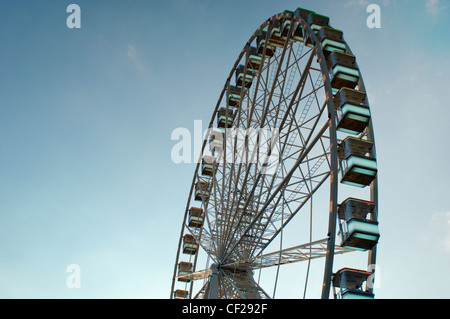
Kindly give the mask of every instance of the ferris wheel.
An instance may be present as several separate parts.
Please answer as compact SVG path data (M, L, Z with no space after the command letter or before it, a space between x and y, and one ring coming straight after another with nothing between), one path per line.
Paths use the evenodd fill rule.
M266 20L252 35L240 53L227 78L216 105L202 147L202 152L195 170L184 214L176 257L170 294L171 298L244 298L253 299L274 297L260 283L254 274L263 269L277 266L277 272L282 271L283 265L323 258L321 290L321 298L339 298L374 298L373 281L375 269L377 244L380 236L378 222L377 167L373 129L368 98L359 67L340 30L332 28L327 17L299 7L295 12L285 11ZM302 214L311 217L324 216L321 237L312 232L310 223L296 224L296 232L307 235L303 241L287 248L273 243L282 243L284 231ZM350 264L338 270L333 269L335 256L355 252L367 254L367 269L357 269ZM326 210L316 209L319 197Z

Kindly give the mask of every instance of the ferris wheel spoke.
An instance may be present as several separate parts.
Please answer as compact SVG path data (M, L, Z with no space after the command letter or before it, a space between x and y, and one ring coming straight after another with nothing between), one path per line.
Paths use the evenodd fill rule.
M294 96L297 95L300 90L304 91L303 90L303 84L306 79L306 76L307 72L304 72L300 81L294 93ZM261 174L260 173L257 177L255 183L254 181L254 186L251 192L253 195L256 189L255 188L261 178ZM311 57L310 57L306 67L308 68L311 64L313 56L312 54ZM244 205L244 210L246 209L249 202L250 196L249 196L247 200L245 207ZM288 109L291 108L294 103L294 98L293 100L292 98L291 103ZM280 68L278 67L277 73L279 72ZM285 121L287 114L283 120L283 122ZM251 170L247 170L248 173ZM273 93L273 88L271 92ZM247 179L247 175L246 173L246 177ZM264 175L263 178L264 180Z
M206 226L202 227L206 230L206 236L201 239L205 244L202 247L209 243L209 246L206 250L210 256L216 261L217 257L215 256L217 251L219 248L219 244L218 240L220 229L219 231L219 226L217 223L220 219L218 212L218 210L213 208L218 206L223 205L223 199L220 194L217 190L218 181L221 179L217 177L224 174L218 168L217 171L213 173L212 180L212 187L211 192L213 195L207 203L205 203L206 209L205 220L206 218ZM212 208L208 208L212 200L213 203Z
M314 167L316 169L320 166L323 161L323 155L321 155L311 159L306 158L305 162L307 163L308 167L308 174L309 178L305 177L305 175L301 172L303 181L302 185L306 185L308 189L309 194L310 193L310 189L307 184L306 182L309 181L312 188L312 180L313 178L312 173L309 169L309 161L310 161L316 158L319 158L319 165L316 164ZM272 230L268 230L269 222L266 226L264 231L264 235L275 234L277 234L277 230L274 223L272 222L271 221L270 225L273 229ZM274 214L272 210L270 221L271 220L276 221L280 219L278 215L282 215L281 221L283 218L284 214L279 212L282 210L278 209L280 210ZM283 193L283 203L278 206L283 207L287 204ZM287 206L291 213L292 213L292 211L289 206ZM302 139L302 135L300 131L300 136ZM259 238L263 237L264 236L260 235ZM309 78L311 79L311 77L309 74ZM284 228L284 225L280 226ZM309 100L312 102L312 99ZM316 96L316 100L317 102L317 98ZM315 91L311 92L314 93ZM315 171L314 168L313 171ZM318 82L317 80L316 83ZM313 87L314 89L314 84Z
M233 262L223 266L231 269L232 268L245 267L254 270L273 267L279 265L290 264L314 259L325 258L326 254L327 244L328 238L323 239L288 248L277 251L274 251L266 254L262 254L255 257L244 260ZM335 251L336 254L341 254L353 252L353 250L336 246Z
M264 205L258 212L253 220L244 232L244 235L252 227L261 216L266 208L270 205L268 204L273 201L276 196L281 190L289 181L293 174L297 168L302 162L306 157L309 152L312 148L317 142L322 134L327 130L329 125L329 120L322 128L311 142L308 147L304 148L300 156L297 160L295 165L291 169L287 175L277 188L273 194L269 198ZM232 251L243 238L242 234L237 241L232 247ZM227 253L226 258L230 253L230 249ZM262 175L259 173L258 178ZM308 139L312 136L310 135Z
M296 200L295 201L296 205L298 205L294 211L293 211L289 214L280 228L276 229L275 228L271 230L273 234L270 238L267 239L267 243L259 250L259 253L263 252L266 248L278 235L282 228L284 228L291 220L303 207L311 198L314 194L330 176L330 172L326 172L322 177L317 183L316 187L313 188L310 193ZM293 198L290 202L294 202Z
M260 127L261 129L264 126L267 113L267 112L272 101L273 95L275 91L277 84L276 86L276 81L274 81L271 88L266 102L265 103L265 108L261 122ZM278 63L275 75L275 80L279 75L282 69L283 62L286 54L286 49L288 45L289 41L287 40L285 43L281 55L280 53L279 61L277 56L275 56L275 61L277 61ZM288 34L288 39L290 38L290 34Z
M272 209L272 213L267 217L262 214L261 217L266 217L265 220L271 220L271 218L276 218L273 216L274 212ZM259 240L262 240L263 236L262 238L261 234L256 234L258 235L254 235L254 237L258 237L262 239ZM253 232L251 230L247 230L244 234L245 237L245 233L249 233ZM278 204L279 200L278 200L274 206ZM262 228L264 229L268 226L266 223L266 226ZM306 180L305 176L304 179ZM261 231L260 228L259 231ZM265 247L267 245L266 243ZM261 193L260 196L261 198ZM289 218L288 220L290 220ZM261 224L260 222L259 224ZM311 173L310 174L311 176ZM261 189L262 191L262 188Z
M317 156L309 159L307 155L306 158L303 162L303 164L307 163L308 167L308 174L305 176L301 170L301 166L299 164L298 166L300 170L301 171L303 184L307 182L312 176L321 164L326 156L328 154L324 153L326 154L321 154ZM311 172L309 169L309 162L314 159L318 159L317 163L313 166L313 170ZM285 187L284 191L289 190L289 187ZM270 191L273 188L271 187L267 189ZM284 163L285 160L280 161ZM305 143L304 139L302 143ZM286 185L289 186L289 183Z

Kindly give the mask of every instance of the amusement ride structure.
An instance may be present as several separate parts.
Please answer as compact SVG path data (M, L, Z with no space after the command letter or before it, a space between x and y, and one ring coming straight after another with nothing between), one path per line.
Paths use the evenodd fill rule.
M170 294L171 298L246 298L251 299L272 298L255 276L255 272L271 267L277 267L277 276L283 265L322 258L321 298L374 298L373 284L376 260L376 249L379 238L378 217L377 167L374 136L368 97L356 59L343 37L343 32L330 26L328 17L298 7L295 12L287 11L273 16L265 21L248 40L233 66L222 90L212 116L207 135L203 142L202 153L195 170L184 214L176 257ZM305 241L284 249L282 245L284 229L301 214L310 217L310 222L296 228L296 232L304 235ZM334 257L356 251L367 256L367 269L356 269L351 265L334 271ZM323 221L321 237L313 238L312 218ZM319 196L326 209L316 209Z

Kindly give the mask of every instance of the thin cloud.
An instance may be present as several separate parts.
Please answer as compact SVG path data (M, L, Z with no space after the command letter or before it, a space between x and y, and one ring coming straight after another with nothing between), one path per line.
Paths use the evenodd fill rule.
M357 5L364 6L368 6L369 4L369 0L349 0L351 1L347 1L344 5L345 7Z
M359 6L366 7L370 4L374 3L374 1L372 0L350 0L344 3L344 7L355 6ZM391 4L391 0L384 0L380 3L385 7Z
M142 62L138 54L134 45L128 44L127 46L126 53L129 59L139 71L143 72L147 71L147 69L145 65Z
M437 15L439 11L439 0L427 0L427 1L425 5L428 13L432 14L433 15Z
M450 253L450 211L442 213L436 213L432 215L431 219L431 223L433 227L434 233L438 240L443 246L444 250L448 253Z

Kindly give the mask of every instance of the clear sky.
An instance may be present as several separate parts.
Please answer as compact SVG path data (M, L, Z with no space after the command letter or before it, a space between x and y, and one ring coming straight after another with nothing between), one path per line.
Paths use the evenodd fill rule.
M375 292L378 298L449 298L450 235L449 106L447 95L449 83L449 2L442 0L340 0L301 1L125 0L22 1L0 0L0 298L168 298L180 229L194 168L193 164L176 164L171 161L172 131L179 127L193 128L194 120L209 121L224 83L239 53L252 33L268 18L277 13L302 7L330 16L332 26L342 30L358 61L370 99L378 155L380 238L378 258L380 283ZM372 2L381 6L381 29L368 29L366 7ZM73 2L81 7L81 29L68 29L66 7ZM81 269L81 288L68 288L66 267L76 263ZM289 279L295 286L295 276Z

